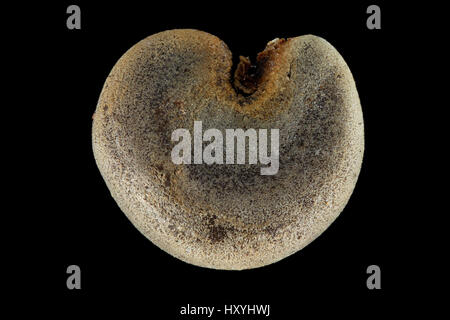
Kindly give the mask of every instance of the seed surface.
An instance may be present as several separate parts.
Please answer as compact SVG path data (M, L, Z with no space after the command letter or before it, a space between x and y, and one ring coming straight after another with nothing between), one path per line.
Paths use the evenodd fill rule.
M114 199L136 228L161 249L186 262L207 268L240 270L268 265L297 252L316 238L332 223L344 208L352 193L360 171L364 147L364 133L361 106L352 74L340 54L324 39L310 35L287 39L276 39L268 43L266 49L258 55L255 65L243 56L233 75L231 53L225 43L212 35L199 30L168 30L151 36L136 44L119 59L106 80L93 119L92 139L95 161ZM175 165L170 158L174 143L170 136L175 129L186 127L192 134L194 121L202 121L204 128L215 128L224 131L229 128L279 129L279 171L275 176L260 175L260 165L230 165L208 164Z

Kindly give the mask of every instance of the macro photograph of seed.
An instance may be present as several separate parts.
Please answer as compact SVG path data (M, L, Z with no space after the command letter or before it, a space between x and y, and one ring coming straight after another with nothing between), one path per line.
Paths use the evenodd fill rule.
M239 270L259 267L273 263L301 249L321 234L336 218L344 208L355 186L360 171L364 148L364 134L363 115L355 83L349 68L337 50L325 39L312 35L272 40L257 57L256 66L243 57L232 76L232 54L225 43L215 36L202 31L190 29L175 29L154 34L137 43L120 58L106 79L93 119L93 149L97 165L114 199L136 228L161 249L182 260L202 267ZM172 132L178 128L192 129L195 120L201 120L204 127L226 130L233 128L279 130L277 173L262 176L257 165L248 163L224 163L223 159L208 163L173 163L170 153L175 144L171 141ZM236 158L237 145L230 157Z
M406 171L399 151L411 140L402 126L406 122L403 109L394 103L397 96L413 91L401 91L398 63L409 54L397 48L401 38L392 17L399 11L386 3L282 2L267 4L251 2L186 3L125 2L120 4L78 2L49 5L44 35L33 63L42 68L33 82L46 87L49 107L42 108L52 125L40 125L50 147L33 152L48 157L49 175L37 181L51 181L52 188L40 188L47 194L35 201L48 205L44 226L32 224L44 242L33 255L48 268L45 278L55 300L72 309L75 298L81 311L88 304L112 312L112 306L134 311L147 310L147 317L159 319L298 318L300 305L316 310L341 310L349 301L364 309L391 302L403 268L402 257L413 240L403 235L410 212L401 207L414 199L400 195Z

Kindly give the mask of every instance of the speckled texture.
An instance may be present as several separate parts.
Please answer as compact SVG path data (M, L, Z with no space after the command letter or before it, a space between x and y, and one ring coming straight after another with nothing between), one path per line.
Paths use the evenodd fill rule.
M338 52L324 39L310 35L271 42L259 58L264 71L257 81L256 91L249 95L242 95L233 86L231 53L224 42L212 35L196 30L170 30L153 35L139 42L124 54L113 68L104 85L93 119L93 146L96 162L111 193L121 209L138 229L157 246L183 261L200 266L219 269L249 269L273 263L300 250L324 231L336 218L345 206L355 186L361 166L364 146L363 119L358 95L351 72ZM204 129L251 128L280 128L280 166L278 174L271 176L260 175L260 165L174 165L171 160L171 150L176 143L171 141L172 130L186 127L192 134L194 120L202 120Z

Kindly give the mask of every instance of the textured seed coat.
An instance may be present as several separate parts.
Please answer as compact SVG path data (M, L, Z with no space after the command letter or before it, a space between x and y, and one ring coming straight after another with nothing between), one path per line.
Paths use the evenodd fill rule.
M115 65L105 83L94 115L92 136L95 159L109 190L121 209L138 229L157 246L181 260L200 266L219 269L247 269L271 264L301 249L323 232L336 218L346 205L356 183L362 162L364 143L363 119L359 98L351 72L340 54L324 39L310 35L270 42L263 52L259 54L255 74L249 74L249 60L242 58L233 78L231 54L225 43L213 35L195 30L170 30L153 35L139 42L125 53ZM231 128L280 129L280 169L275 176L260 176L260 165L175 165L171 160L171 133L178 128L185 128L192 132L195 119L202 121L204 128L226 129Z

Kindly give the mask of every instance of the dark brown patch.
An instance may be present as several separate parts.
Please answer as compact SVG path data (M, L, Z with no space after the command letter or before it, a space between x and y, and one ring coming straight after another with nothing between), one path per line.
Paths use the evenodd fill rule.
M275 237L278 229L280 228L277 227L269 226L264 229L263 229L265 233L266 233L272 237Z
M235 71L233 84L237 91L245 95L250 95L257 91L259 85L262 83L272 67L273 61L277 53L279 53L286 41L286 39L280 39L273 44L268 45L264 51L260 52L257 56L255 65L253 65L248 57L239 56L240 61Z
M166 174L164 183L165 187L169 188L171 184L171 182L170 175L168 174Z
M219 242L223 240L225 238L226 234L226 229L221 226L211 226L210 229L209 237L212 242Z
M168 121L166 115L167 110L164 108L168 108L167 107L165 103L161 105L154 109L154 117L156 124L156 131L159 135L160 139L162 145L170 145L171 141L170 140L170 135L167 134Z

